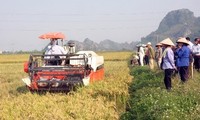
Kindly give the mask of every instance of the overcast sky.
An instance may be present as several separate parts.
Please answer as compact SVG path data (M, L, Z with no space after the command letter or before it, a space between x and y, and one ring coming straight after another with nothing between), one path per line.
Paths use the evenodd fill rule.
M108 39L118 42L124 42L139 41L141 38L146 36L157 29L161 20L165 17L167 13L173 10L181 9L186 8L192 11L196 17L200 16L200 0L0 0L0 33L1 37L0 50L7 50L11 51L22 50L40 50L50 41L41 40L37 37L43 33L54 32L63 32L67 36L66 40L77 40L81 42L86 38L88 38L98 43L103 40Z

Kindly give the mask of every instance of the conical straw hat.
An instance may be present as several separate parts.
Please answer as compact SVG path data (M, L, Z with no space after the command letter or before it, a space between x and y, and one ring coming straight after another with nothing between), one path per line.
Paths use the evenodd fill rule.
M159 43L172 46L175 46L171 39L169 38L167 38L163 40Z
M177 41L177 43L182 43L189 44L189 42L184 38L179 38Z
M147 45L143 44L139 43L141 44L136 45L136 47L145 47Z
M156 46L157 47L158 46L162 46L162 44L161 43L157 43Z
M151 42L148 42L147 45L151 45Z

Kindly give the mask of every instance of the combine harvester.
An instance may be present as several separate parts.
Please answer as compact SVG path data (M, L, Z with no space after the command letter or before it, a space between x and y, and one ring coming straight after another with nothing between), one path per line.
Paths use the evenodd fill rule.
M63 42L65 37L64 34L60 33L49 33L42 35L38 38L43 39L45 39L56 40L57 44L61 43L63 48L66 52L66 54L31 54L28 61L24 63L24 72L28 73L28 77L27 77L21 80L26 84L30 91L69 91L75 87L77 86L88 85L93 82L99 80L103 79L104 75L104 60L103 56L98 56L95 52L91 51L80 51L75 53L75 44L72 42L68 42L67 46L63 46Z

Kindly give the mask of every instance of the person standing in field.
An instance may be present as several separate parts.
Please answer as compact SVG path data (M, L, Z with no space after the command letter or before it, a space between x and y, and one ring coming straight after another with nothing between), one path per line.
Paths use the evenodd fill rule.
M149 66L152 71L154 68L154 64L155 52L151 45L151 42L148 42L147 45L147 49L148 47L147 51L147 55L149 59Z
M174 46L174 44L171 39L167 38L160 42L164 48L164 51L162 55L162 59L163 61L162 66L161 66L164 71L164 83L167 90L171 90L172 86L171 81L172 74L173 72L176 68L174 60L174 53L172 49L172 46Z
M155 57L155 58L158 68L160 68L160 66L162 59L162 44L161 43L157 43L156 46L157 50L156 48Z
M148 47L146 46L144 50L145 51L144 62L145 60L145 65L149 65L148 50Z
M187 81L188 79L188 73L189 61L189 57L191 53L191 52L188 46L189 45L188 41L184 38L180 38L177 40L178 48L176 51L177 57L177 67L179 68L178 71L180 75L181 80L183 83Z
M192 47L194 44L190 41L190 37L189 37L184 38L188 41L188 45L189 49L192 49Z
M138 45L138 53L140 66L143 66L145 64L143 63L145 52L144 54L144 49L141 44L139 47Z
M189 57L189 66L188 71L190 72L188 72L190 77L193 78L193 69L194 59L192 53L192 48L194 44L191 42L189 37L186 37L186 39L188 42L188 48L190 49L191 53Z
M194 57L194 64L195 68L199 73L200 71L200 47L199 42L197 37L196 39L195 37L194 42L195 43L192 48L192 52Z

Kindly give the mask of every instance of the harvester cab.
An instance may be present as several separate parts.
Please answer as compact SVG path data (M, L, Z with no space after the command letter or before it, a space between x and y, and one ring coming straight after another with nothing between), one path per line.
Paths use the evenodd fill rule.
M28 61L24 63L24 72L28 73L28 77L22 79L22 80L26 85L29 89L31 91L68 91L77 86L88 85L93 82L99 80L103 79L104 75L104 60L103 56L98 56L95 52L91 51L81 51L75 52L75 43L71 42L68 42L67 46L57 46L63 53L61 52L60 54L56 53L56 54L52 52L53 50L55 51L53 47L48 47L45 49L51 50L51 54L50 55L47 51L43 54L31 54ZM62 43L64 38L65 38L64 34L60 33L50 33L42 35L38 38L45 39L56 40L57 43L59 39L60 39Z

